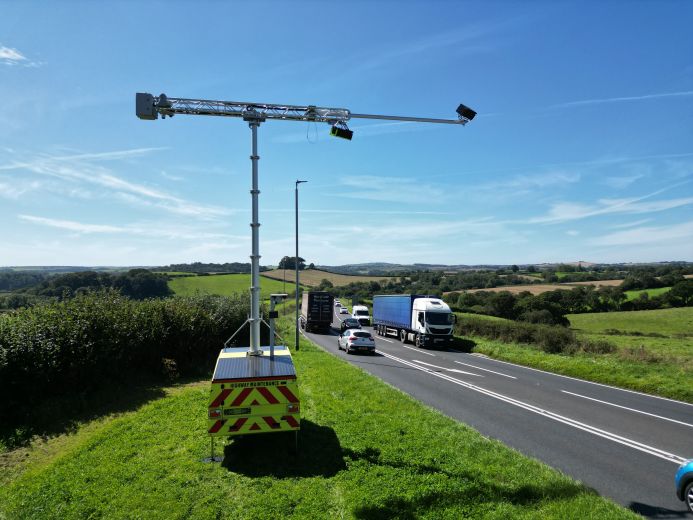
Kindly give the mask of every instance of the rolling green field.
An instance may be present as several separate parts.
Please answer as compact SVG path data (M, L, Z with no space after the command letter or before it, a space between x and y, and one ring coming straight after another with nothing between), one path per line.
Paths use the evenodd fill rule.
M368 519L391 518L528 518L633 518L637 516L535 460L526 457L429 408L302 338L301 351L294 354L300 384L302 420L298 452L294 457L287 451L291 439L274 433L234 440L225 447L223 464L207 464L200 461L209 454L205 412L209 398L208 382L186 385L123 414L98 420L67 436L26 451L8 461L11 470L0 488L0 518L24 519L141 518L154 519L195 518L349 518ZM293 335L284 321L280 329L283 335Z
M647 333L658 333L666 335L684 335L693 336L693 307L640 311L579 314L572 314L567 316L571 323L572 328L581 332L594 333L602 333L608 329L616 329L625 331Z
M628 301L636 299L640 296L641 293L647 293L649 297L658 296L667 292L672 288L670 287L661 287L663 288L658 288L642 290L634 290L625 292Z
M235 293L244 293L249 294L250 282L251 278L250 274L229 274L227 275L193 276L176 278L169 281L169 286L177 295L186 296L192 296L198 294L205 294L228 295ZM271 293L282 293L285 287L282 281L278 281L273 279L260 276L261 296L262 299L268 299ZM290 292L294 287L288 281L285 289Z
M572 329L591 340L604 340L616 345L616 352L601 354L581 352L573 355L551 354L522 345L472 338L477 343L473 350L496 358L545 370L689 402L693 401L693 313L693 307L644 311L597 313L568 315Z

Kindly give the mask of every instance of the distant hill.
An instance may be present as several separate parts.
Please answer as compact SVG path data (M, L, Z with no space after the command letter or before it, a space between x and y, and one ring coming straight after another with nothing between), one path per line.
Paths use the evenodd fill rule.
M45 274L60 273L66 273L92 271L97 272L114 272L127 271L131 269L148 268L143 266L129 266L125 267L117 266L0 266L0 272L15 272L19 271L23 272L30 271L40 272Z

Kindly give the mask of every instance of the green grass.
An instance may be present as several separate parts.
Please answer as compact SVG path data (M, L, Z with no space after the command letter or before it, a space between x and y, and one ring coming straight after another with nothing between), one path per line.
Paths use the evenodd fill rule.
M687 334L693 336L693 307L639 311L577 314L572 314L567 316L571 323L572 328L583 332L596 333L603 332L608 329L616 329L626 331L646 333L658 333L666 335Z
M473 350L496 358L549 371L693 403L693 307L659 310L568 315L573 330L591 340L605 340L617 345L617 351L607 354L593 354L582 352L572 355L549 354L524 345L503 343L477 338L470 338L477 343Z
M658 296L667 292L672 288L670 287L661 287L663 288L658 288L642 290L634 290L625 292L628 301L636 299L640 296L641 293L647 293L650 298L654 296Z
M249 294L251 274L229 274L227 275L195 276L176 278L169 281L169 286L177 295L188 296L193 296L197 294L205 294L228 295L235 293L244 293ZM283 293L285 288L283 282L261 276L260 275L261 299L268 299L271 293ZM290 292L293 288L293 284L287 283L286 290Z
M224 464L205 464L199 461L209 453L209 442L205 434L208 384L192 385L75 434L73 440L45 457L39 452L0 489L0 518L163 518L454 518L638 518L633 514L535 460L529 459L426 407L366 373L302 340L300 352L294 354L301 392L302 422L298 455L290 457L281 434L268 434L233 441L226 447ZM282 334L292 336L284 324Z

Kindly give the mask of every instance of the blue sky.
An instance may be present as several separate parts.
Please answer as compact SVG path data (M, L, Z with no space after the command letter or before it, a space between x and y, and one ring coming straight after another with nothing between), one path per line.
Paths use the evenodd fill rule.
M294 180L309 180L300 187L301 255L310 262L329 265L375 261L462 264L512 264L562 261L631 262L693 259L693 2L538 2L1 2L0 10L0 265L161 265L180 262L248 261L250 250L250 130L238 119L185 116L143 122L134 115L135 91L179 97L342 107L353 112L452 118L460 101L480 114L467 127L351 120L352 142L329 137L327 125L270 121L259 127L261 264L275 264L294 249Z

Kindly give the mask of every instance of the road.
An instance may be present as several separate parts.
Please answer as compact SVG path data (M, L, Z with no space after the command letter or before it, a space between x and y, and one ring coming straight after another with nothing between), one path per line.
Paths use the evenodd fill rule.
M348 355L336 348L339 323L346 315L335 314L331 335L305 333L308 338L329 352L348 361L451 417L471 426L486 436L497 439L528 456L536 458L578 480L600 493L644 516L652 518L686 518L686 507L674 495L673 477L678 466L684 459L693 458L693 405L549 373L451 349L429 350L402 343L393 337L382 338L376 335L376 355Z

